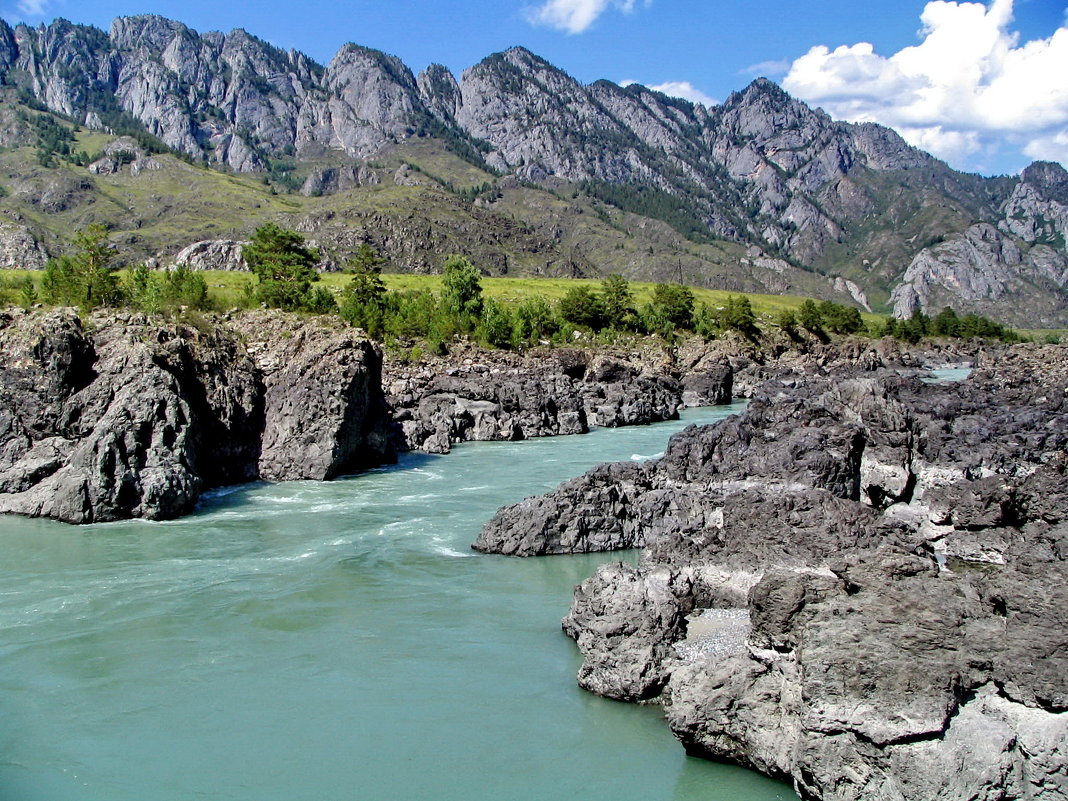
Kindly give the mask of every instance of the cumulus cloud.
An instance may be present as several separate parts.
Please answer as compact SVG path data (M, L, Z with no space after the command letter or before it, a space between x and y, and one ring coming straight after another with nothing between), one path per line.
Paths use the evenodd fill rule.
M533 23L562 30L570 34L584 33L607 9L613 8L625 13L633 11L636 0L546 0L540 5L527 11L527 20Z
M1022 142L1022 152L1033 158L1036 152L1068 164L1068 79L1068 22L1046 38L1020 43L1018 33L1011 31L1013 0L995 0L990 4L936 0L927 4L921 16L920 43L886 57L875 52L871 44L863 42L834 48L818 45L793 62L782 84L792 94L822 106L834 116L852 121L874 121L893 126L909 141L960 167L973 168L976 162L971 157L1014 142Z

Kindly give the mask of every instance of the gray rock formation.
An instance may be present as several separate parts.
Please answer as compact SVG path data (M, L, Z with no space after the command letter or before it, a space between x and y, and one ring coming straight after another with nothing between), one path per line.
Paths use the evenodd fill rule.
M1047 162L1035 162L1023 170L1021 177L1003 208L1004 219L998 224L1002 230L1030 244L1060 245L1060 251L1064 250L1063 244L1068 235L1068 172L1058 164Z
M8 269L43 269L49 258L47 251L27 226L7 221L0 221L0 267Z
M229 240L205 240L190 244L174 255L173 262L175 266L183 266L193 270L212 270L247 271L248 268L244 261L242 253L244 242Z
M377 185L380 181L377 173L363 165L350 165L340 167L322 168L313 170L305 180L301 189L301 194L308 196L316 196L334 194L347 191L357 187Z
M577 349L517 356L483 351L462 360L434 361L421 366L390 365L385 383L387 397L399 428L399 447L435 453L446 453L452 444L465 441L508 441L537 437L585 433L592 427L637 425L675 418L681 405L711 405L731 402L731 369L723 365L685 376L682 382L667 369L659 369L640 359L589 353Z
M507 553L534 554L646 545L639 565L606 565L578 588L564 626L585 655L578 681L588 689L620 700L659 699L674 732L692 754L743 764L790 781L804 798L858 801L868 799L1064 798L1068 792L1062 741L1068 730L1067 547L1068 505L1068 359L1061 348L1030 347L986 355L983 368L963 385L932 385L888 374L861 378L770 381L743 415L712 427L690 428L672 438L664 457L656 462L602 466L542 497L503 510L484 528L476 547Z
M354 338L350 330L311 320L265 313L238 316L235 322L260 373L264 387L264 423L258 462L258 476L267 480L324 480L382 463L392 453L385 405L381 390L381 354L370 340Z
M230 240L204 240L186 246L173 256L172 264L176 266L181 265L193 270L249 271L243 257L243 247L249 242ZM315 265L318 272L331 272L338 271L339 267L328 252L320 247L315 240L307 240L306 245L311 248L319 248L319 262Z
M377 379L381 358L370 344L340 331L309 330L317 326L267 315L242 317L240 333L222 324L199 328L154 323L140 315L102 315L85 328L73 312L60 310L41 314L4 314L0 324L0 512L50 517L73 523L97 522L131 517L168 518L187 512L204 489L254 479L326 478L390 458L387 422ZM265 340L287 324L290 336L268 345Z
M1061 321L1068 298L1068 258L1045 244L1035 244L1025 251L1013 240L988 223L976 223L961 234L952 236L942 243L923 249L912 261L891 297L895 317L908 318L916 309L933 314L946 305L965 311L989 314L1012 323L1056 326ZM1018 230L1026 218L1021 217L1013 224Z

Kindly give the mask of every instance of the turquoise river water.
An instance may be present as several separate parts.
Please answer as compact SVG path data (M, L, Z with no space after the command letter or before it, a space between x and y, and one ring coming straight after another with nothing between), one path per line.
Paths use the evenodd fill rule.
M575 684L578 650L559 628L575 585L613 555L514 559L476 554L468 549L481 525L499 506L545 490L601 461L648 457L662 451L669 435L689 422L710 422L740 407L687 411L680 422L527 442L466 444L445 457L406 454L398 465L331 482L244 486L212 493L192 516L165 523L132 522L80 527L0 516L0 801L303 801L433 799L515 801L598 800L761 801L796 798L789 787L741 769L687 758L656 709L611 702L583 692Z

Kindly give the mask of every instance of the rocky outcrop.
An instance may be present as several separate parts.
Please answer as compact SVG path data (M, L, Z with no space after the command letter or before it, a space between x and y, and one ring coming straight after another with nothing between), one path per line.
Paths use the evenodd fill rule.
M732 371L725 364L679 376L668 366L641 354L609 354L567 349L558 351L536 352L521 356L481 350L468 357L431 361L417 366L391 365L387 371L386 392L398 427L399 447L435 453L446 453L452 444L465 441L502 441L587 432L591 426L608 427L645 424L674 418L682 405L710 405L730 403Z
M173 256L173 265L186 267L192 270L248 271L248 266L244 261L243 248L249 242L229 240L203 240L186 246ZM334 272L340 268L326 250L318 247L316 240L308 240L306 244L310 248L318 248L319 260L315 267L318 272Z
M251 314L237 317L234 323L260 373L264 388L264 422L257 468L259 477L273 481L308 479L323 480L381 463L392 455L387 412L381 390L381 354L370 340L354 338L350 331L329 324L274 314Z
M380 181L378 173L363 165L349 165L339 167L321 168L313 170L304 181L301 190L302 195L311 197L334 194L349 191L357 187L378 185Z
M1064 243L1068 236L1068 172L1061 165L1050 162L1035 162L1023 170L1019 181L1002 209L1004 217L998 226L1005 232L1031 244L1059 245L1062 252Z
M1025 250L989 223L976 223L962 234L949 237L946 241L923 250L913 259L891 297L896 318L907 318L916 310L933 314L948 305L960 310L991 315L1014 324L1055 327L1068 321L1064 315L1068 302L1068 257L1045 244L1036 244ZM1025 217L1015 223L1017 229ZM1005 303L1014 298L1018 303Z
M484 529L475 547L506 553L529 554L646 546L638 565L606 565L578 588L564 627L582 649L581 686L616 699L659 699L676 734L692 754L740 763L790 781L804 798L858 801L865 799L1063 798L1068 791L1060 742L1068 731L1068 596L1062 590L1068 571L1068 372L1063 348L1031 346L981 357L982 367L963 385L937 385L885 372L862 378L785 378L767 383L744 414L711 427L689 428L672 438L662 460L602 466L546 495L503 510Z
M377 379L381 356L370 344L343 331L265 314L244 317L236 328L223 321L196 326L162 324L134 314L98 315L84 326L72 310L35 314L5 313L0 320L0 511L85 523L133 517L168 518L187 512L206 488L255 479L327 478L390 458L388 427Z
M206 240L190 244L173 256L173 265L183 266L193 270L212 270L247 271L248 268L244 261L242 252L245 242L230 240Z
M0 220L0 268L11 269L43 269L49 257L45 248L25 225Z

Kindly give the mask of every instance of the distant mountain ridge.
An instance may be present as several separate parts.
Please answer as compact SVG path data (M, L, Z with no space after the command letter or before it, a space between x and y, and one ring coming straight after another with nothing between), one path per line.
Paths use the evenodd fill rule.
M636 85L621 87L607 80L585 85L520 46L489 56L457 77L438 64L417 75L394 56L353 44L344 45L325 68L298 51L283 51L243 31L201 34L176 21L147 15L115 19L109 33L61 20L34 28L0 22L0 80L89 129L114 128L116 119L135 122L177 152L238 173L287 174L307 195L349 191L371 179L359 172L386 149L421 139L432 138L506 188L510 180L558 192L567 188L637 215L665 221L690 240L733 242L745 250L734 265L760 286L797 286L796 271L822 276L839 292L904 315L948 303L1020 324L1068 326L1068 174L1057 164L1035 163L1018 178L987 178L957 172L881 125L839 123L762 78L710 109ZM616 269L605 261L589 265L594 273Z

